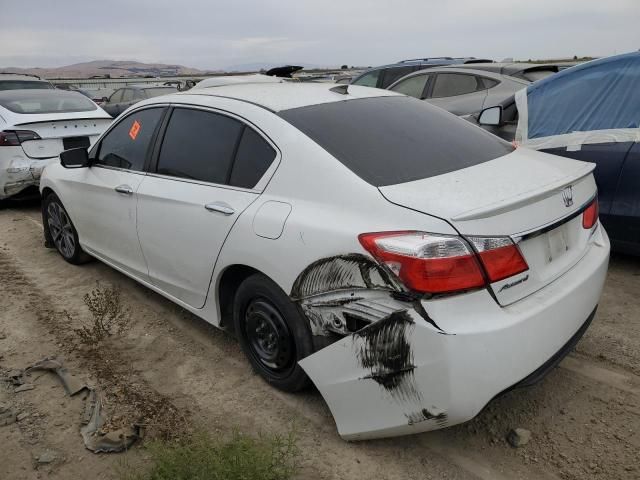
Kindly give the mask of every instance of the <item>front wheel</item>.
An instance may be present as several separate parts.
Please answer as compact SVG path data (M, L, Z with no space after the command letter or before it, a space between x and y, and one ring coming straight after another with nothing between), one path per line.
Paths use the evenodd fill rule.
M306 319L301 315L296 306L274 282L262 274L254 274L247 278L237 290L234 303L234 326L242 348L254 369L269 383L282 390L292 392L300 390L308 386L310 382L303 369L298 365L298 361L313 353L311 333Z
M43 206L43 215L45 234L48 243L52 244L64 259L68 262L77 265L87 261L91 258L84 252L80 246L77 232L66 210L57 195L51 193L44 199Z

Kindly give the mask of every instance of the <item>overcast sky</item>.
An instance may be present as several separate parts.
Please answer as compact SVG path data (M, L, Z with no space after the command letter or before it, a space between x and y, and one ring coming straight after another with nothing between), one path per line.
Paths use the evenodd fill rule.
M78 0L31 0L27 2L0 1L0 67L54 67L82 61L108 59L180 64L203 69L214 69L255 62L280 64L300 62L321 65L376 65L413 57L434 56L472 56L499 59L510 57L518 59L608 55L640 49L640 0L315 0L170 0Z

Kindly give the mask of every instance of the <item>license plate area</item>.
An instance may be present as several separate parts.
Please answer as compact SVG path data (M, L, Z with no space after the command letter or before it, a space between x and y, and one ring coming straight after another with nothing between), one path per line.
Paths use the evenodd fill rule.
M73 148L89 148L90 144L89 136L79 136L77 137L71 137L63 138L63 146L66 151Z
M567 230L567 223L560 226L542 235L546 236L547 256L547 263L551 263L558 260L567 253L570 248L569 240L569 233Z

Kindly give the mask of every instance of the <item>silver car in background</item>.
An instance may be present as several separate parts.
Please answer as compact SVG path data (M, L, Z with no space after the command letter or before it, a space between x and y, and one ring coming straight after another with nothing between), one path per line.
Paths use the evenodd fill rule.
M496 105L516 92L528 86L530 82L513 77L483 70L457 67L437 67L418 71L401 78L387 88L390 90L424 100L459 116L464 116L477 113L487 106Z

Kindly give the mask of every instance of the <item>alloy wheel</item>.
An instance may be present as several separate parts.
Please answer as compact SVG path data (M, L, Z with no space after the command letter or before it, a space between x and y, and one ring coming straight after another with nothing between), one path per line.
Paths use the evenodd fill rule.
M66 258L71 258L74 254L76 247L73 227L69 218L63 207L58 203L54 201L49 204L47 208L47 221L50 233L54 243L59 252Z

